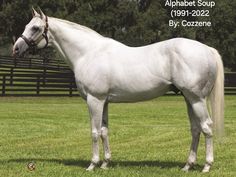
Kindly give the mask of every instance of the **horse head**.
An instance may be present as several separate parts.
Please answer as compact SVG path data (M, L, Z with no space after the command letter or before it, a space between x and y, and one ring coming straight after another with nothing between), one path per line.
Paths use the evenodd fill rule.
M41 9L39 9L39 14L32 6L32 11L33 17L30 22L26 25L25 29L21 36L18 38L13 47L13 55L16 56L21 56L30 48L37 48L39 49L44 48L48 46L48 19L46 15L45 16Z

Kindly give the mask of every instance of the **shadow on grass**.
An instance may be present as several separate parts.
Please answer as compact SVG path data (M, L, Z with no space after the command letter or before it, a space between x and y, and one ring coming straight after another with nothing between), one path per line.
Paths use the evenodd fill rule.
M186 163L171 161L150 161L146 160L144 161L112 161L111 163L111 167L153 167L157 167L165 169L166 168L168 169L173 168L177 168L175 167L182 168L185 164ZM66 166L76 166L84 168L88 167L88 166L90 163L91 162L87 160L71 159L42 159L38 158L38 159L29 158L27 159L14 159L4 160L0 160L0 163L9 163L13 162L20 163L28 163L33 161L37 163L38 162L42 162L55 163L62 164Z

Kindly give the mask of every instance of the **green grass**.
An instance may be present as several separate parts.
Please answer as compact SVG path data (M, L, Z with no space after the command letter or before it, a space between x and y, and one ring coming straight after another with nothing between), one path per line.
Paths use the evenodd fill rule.
M214 148L215 154L215 162L209 175L200 173L205 161L204 140L201 136L198 158L198 163L195 169L187 173L181 171L189 152L190 138L189 124L186 112L186 107L182 97L172 96L166 96L151 101L132 104L111 104L109 108L110 141L112 153L112 161L111 168L105 171L98 168L92 172L86 172L85 169L89 164L91 156L91 149L90 126L86 104L79 98L14 98L0 97L0 176L3 177L36 177L34 176L42 177L46 176L51 177L89 176L94 177L98 176L123 177L143 176L144 177L155 176L182 177L203 176L236 177L236 96L226 96L226 103L225 124L226 136L222 141L216 140ZM36 163L36 167L35 171L28 171L27 164L32 161Z

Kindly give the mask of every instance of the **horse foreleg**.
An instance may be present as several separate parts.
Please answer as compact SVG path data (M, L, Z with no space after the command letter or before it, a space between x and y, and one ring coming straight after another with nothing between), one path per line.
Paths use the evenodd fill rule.
M86 169L89 171L93 170L97 165L99 162L99 139L101 136L101 129L102 121L103 111L105 100L101 100L90 95L88 95L87 98L87 102L89 110L91 124L92 140L92 148L93 154L90 166Z
M101 166L102 169L107 169L108 166L111 159L111 154L109 145L108 128L108 104L107 102L104 106L102 122L101 136L104 150L104 160Z

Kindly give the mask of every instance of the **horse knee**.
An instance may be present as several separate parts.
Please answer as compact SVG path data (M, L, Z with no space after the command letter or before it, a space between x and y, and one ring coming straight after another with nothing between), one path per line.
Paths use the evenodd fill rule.
M92 134L92 138L93 142L97 142L99 139L100 135L97 131L93 131Z
M101 135L102 139L106 139L108 136L108 128L104 127L102 127L101 131Z

